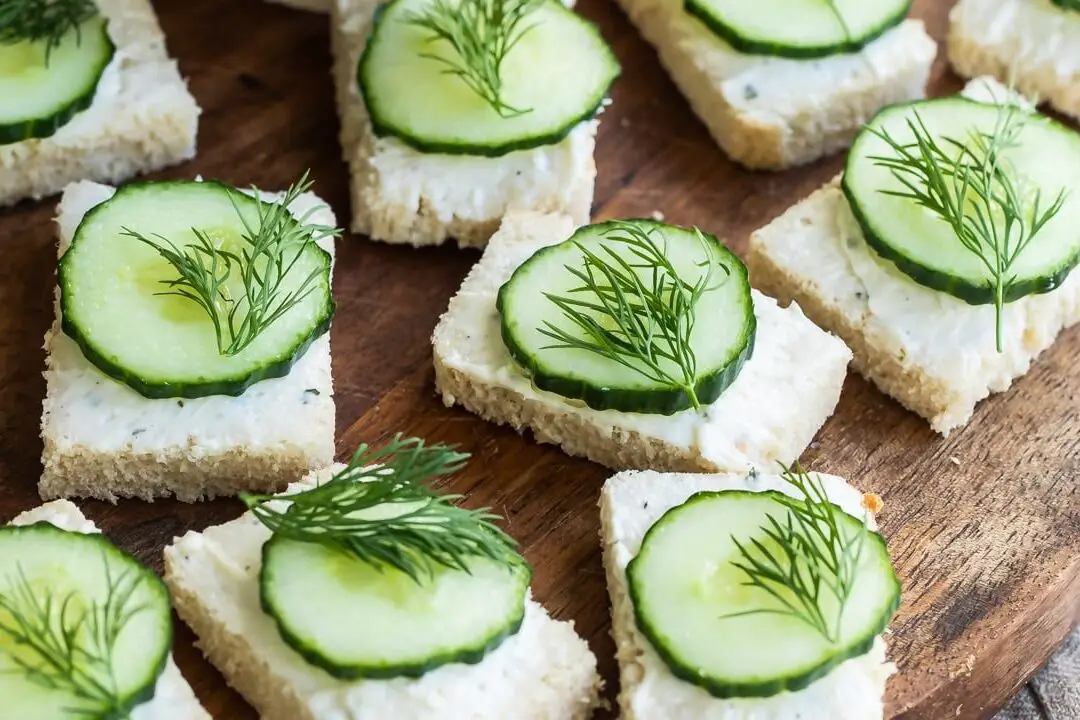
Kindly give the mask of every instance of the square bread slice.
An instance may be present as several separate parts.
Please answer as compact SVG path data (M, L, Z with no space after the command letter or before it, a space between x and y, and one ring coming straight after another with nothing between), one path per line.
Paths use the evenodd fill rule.
M926 33L922 22L908 19L856 53L811 60L741 54L686 11L682 0L617 0L644 38L656 49L660 61L720 147L735 161L751 169L777 170L805 164L847 147L863 124L885 105L922 97L938 46Z
M855 369L906 407L927 419L934 430L944 435L969 421L978 402L993 392L1007 391L1014 379L1026 373L1034 359L1052 344L1060 331L1080 321L1080 273L1073 273L1053 292L1025 297L1004 307L1003 354L994 348L994 311L991 305L976 306L917 284L868 248L837 178L752 235L747 262L754 284L783 302L796 301L813 321L841 337L853 349ZM983 102L1002 102L1010 91L989 77L970 81L963 94Z
M1004 83L1012 83L1020 93L1046 101L1063 113L1080 119L1080 12L1068 11L1047 0L960 0L951 11L947 48L950 62L958 73L970 78L989 75Z
M187 502L236 494L241 491L271 492L281 490L306 471L328 465L333 460L335 422L329 332L319 337L285 377L258 382L238 397L212 396L193 399L149 399L99 371L62 330L57 287L54 324L45 336L46 364L46 390L41 427L44 471L38 488L42 498L91 497L112 501L122 496L147 500L170 495ZM58 210L59 255L63 256L85 212L113 196L114 187L81 181L66 188ZM333 211L312 192L299 196L292 209L296 216L317 207L309 221L335 227ZM332 255L333 239L319 242Z
M439 321L433 336L436 388L448 406L456 403L492 422L508 424L519 430L531 429L537 441L559 444L567 454L583 456L614 469L636 468L687 471L745 471L773 466L777 461L790 462L800 455L837 404L851 355L845 344L807 320L797 306L781 309L774 300L754 291L753 300L758 323L754 352L733 384L713 403L699 411L689 409L670 416L595 410L534 387L509 356L502 340L495 296L516 268L540 248L566 240L579 225L567 215L516 213L509 214Z
M250 512L236 520L206 529L203 533L189 532L165 549L165 580L171 590L178 615L196 632L198 647L265 720L440 720L453 717L474 720L586 720L598 703L601 682L596 669L596 659L569 622L554 621L540 605L528 597L522 628L476 665L447 664L418 678L340 680L309 664L283 641L273 620L261 610L258 585L262 547L271 534ZM340 465L313 473L294 489L326 482Z
M351 174L352 231L376 240L420 246L441 244L453 238L460 247L482 247L496 230L505 212L516 209L569 214L580 225L589 221L596 169L593 157L598 120L583 121L558 143L490 158L474 156L421 153L393 137L375 136L356 79L357 66L369 37L380 0L332 0L332 46L342 149Z
M130 720L155 720L162 717L171 720L211 720L210 716L200 704L190 686L181 674L171 655L157 683L153 699L135 708ZM10 524L19 526L46 522L62 530L90 534L100 532L93 522L86 518L77 506L66 500L57 500L45 504L16 516Z
M605 483L599 499L604 566L612 605L612 634L615 641L621 688L618 700L622 720L668 720L672 718L723 718L727 720L871 720L883 718L883 698L886 681L896 668L886 660L885 642L880 635L869 653L844 662L805 689L797 692L784 692L768 698L717 698L700 688L676 677L637 627L626 576L626 566L639 551L646 531L668 510L681 504L696 492L725 490L778 491L791 494L791 487L775 474L741 475L664 474L651 471L633 471L616 474ZM840 477L821 474L820 478L829 499L850 514L861 517L865 510L862 494ZM869 526L876 527L871 516Z
M0 145L0 207L25 198L37 199L61 192L67 184L80 180L119 183L139 173L150 172L190 159L195 155L198 118L201 111L166 51L165 38L149 0L94 0L108 23L108 33L117 51L102 75L92 104L50 137Z

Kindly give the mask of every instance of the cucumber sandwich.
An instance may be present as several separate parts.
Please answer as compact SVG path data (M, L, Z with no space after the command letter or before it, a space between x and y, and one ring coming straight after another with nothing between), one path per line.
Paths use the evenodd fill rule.
M447 404L458 403L487 419L533 429L538 438L613 467L663 467L667 469L742 469L797 457L835 405L850 356L841 343L809 324L796 306L785 309L750 288L745 265L716 238L699 230L644 220L611 221L576 228L566 216L525 214L508 216L436 328L434 342L437 387ZM800 395L802 411L794 418L777 413L767 398Z
M331 459L333 448L333 407L327 332L334 307L330 288L333 239L337 236L333 216L310 190L306 177L280 196L242 191L216 181L136 183L117 190L87 183L70 187L61 206L61 253L58 272L58 320L47 344L50 355L43 433L47 441L42 489L48 496L72 493L98 496L174 494L188 500L246 489L280 490L292 478ZM88 416L109 412L108 429ZM147 461L145 468L118 468ZM245 459L250 469L234 467Z
M10 525L0 526L0 697L4 697L0 717L15 720L65 720L72 717L97 719L165 716L179 720L210 720L172 661L172 618L169 594L158 576L105 539L72 503L57 500L20 515Z
M1080 277L1073 271L1080 260L1080 203L1073 192L1080 182L1080 133L1034 111L1026 101L989 79L972 83L963 95L893 106L879 113L854 142L841 182L818 193L751 238L750 262L759 283L781 297L793 297L815 311L814 320L845 338L855 350L856 365L885 391L928 419L942 434L968 421L977 402L1024 373L1036 355L1051 345L1059 330L1079 320Z
M906 20L911 0L762 0L619 0L620 5L648 42L655 46L662 62L721 148L736 162L755 169L781 169L803 164L847 147L860 127L876 110L889 104L922 97L937 47L918 20Z
M165 50L164 39L149 0L6 0L0 4L0 207L27 197L37 198L61 191L69 183L84 179L118 182L144 171L155 170L193 156L199 109Z
M959 0L950 11L947 44L949 62L958 74L971 78L994 76L1000 82L1013 84L1016 90L1075 118L1080 118L1080 0Z
M900 587L883 538L875 531L870 502L841 478L805 472L797 465L774 474L726 475L666 475L650 471L620 473L606 482L600 501L607 576L613 609L613 631L620 659L622 716L642 720L672 717L801 718L808 720L869 720L882 718L885 682L894 669L886 660L882 636L900 601Z
M434 494L428 484L461 468L468 457L448 447L397 437L377 451L362 445L348 464L318 474L281 495L243 495L250 512L239 520L182 537L166 550L166 580L176 596L178 613L195 630L211 661L263 716L316 720L331 704L345 717L445 717L446 707L469 707L472 717L501 718L515 716L514 708L534 701L534 717L586 718L597 701L598 680L593 656L568 625L553 621L529 596L531 569L487 510L468 510L455 504L459 496Z
M572 211L581 222L587 221L595 172L592 155L598 115L621 68L596 26L557 0L394 0L384 4L338 1L334 10L336 75L346 157L354 173L354 229L380 240L424 245L455 238L462 245L483 245L508 207Z

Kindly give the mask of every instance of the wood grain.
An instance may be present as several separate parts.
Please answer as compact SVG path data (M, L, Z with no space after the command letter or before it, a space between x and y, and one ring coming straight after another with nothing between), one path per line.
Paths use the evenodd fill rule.
M889 647L902 672L888 686L890 718L989 718L1080 620L1080 368L1080 327L1068 332L1009 393L984 402L970 425L945 440L855 375L849 378L839 407L804 459L815 468L841 474L886 498L882 524L906 590ZM350 237L340 245L335 288L339 308L332 333L340 452L400 431L459 444L476 456L473 465L449 484L473 505L489 505L502 512L535 568L535 594L560 618L573 619L596 653L613 699L616 676L598 539L596 501L606 470L439 404L432 392L429 337L434 322L478 254L451 248L416 250L381 245ZM343 222L347 215L347 175L340 160L330 78L326 19L251 0L159 0L156 4L173 53L203 109L198 159L156 177L214 176L236 184L284 187L308 167ZM743 249L747 235L837 172L839 157L785 174L753 174L739 170L717 150L631 26L608 0L581 0L580 10L599 23L625 68L600 128L595 213L602 218L647 215L659 209L672 222L699 225ZM51 321L54 264L53 201L18 206L0 215L0 418L0 522L37 503L44 333ZM162 547L175 535L233 518L240 510L234 501L203 504L83 503L88 513L117 542L160 571ZM237 720L256 717L193 648L191 634L180 624L176 643L177 661L214 717ZM943 38L949 2L920 0L915 9L935 37ZM931 95L954 91L960 82L948 73L942 55L934 67Z

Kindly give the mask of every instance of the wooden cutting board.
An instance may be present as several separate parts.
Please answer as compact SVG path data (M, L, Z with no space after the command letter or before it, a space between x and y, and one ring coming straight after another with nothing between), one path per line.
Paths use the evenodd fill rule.
M946 440L852 373L837 409L803 460L816 469L836 473L885 497L882 525L906 592L888 644L900 671L887 688L891 718L986 718L994 713L1080 619L1080 327L1064 334L1011 391L981 404L972 423ZM433 393L428 338L439 314L478 254L453 248L414 250L347 237L339 246L335 284L338 311L332 332L340 453L348 456L359 442L377 442L398 431L458 444L475 455L473 465L448 484L472 505L490 505L502 514L535 568L535 594L558 618L572 619L597 656L612 699L618 686L598 537L597 495L608 471L456 410L444 409ZM326 18L250 0L160 0L155 3L175 57L203 109L197 160L156 176L186 178L199 175L281 189L311 167L318 191L347 223L347 177L337 144ZM609 0L580 0L580 11L598 22L623 63L623 76L603 117L598 143L595 213L598 218L640 216L661 210L670 222L698 225L744 250L747 235L833 176L842 165L839 157L784 174L753 174L738 169L714 146L646 45ZM40 471L38 427L44 390L42 336L52 320L55 252L51 200L0 212L0 522L39 503L34 489ZM81 504L118 544L160 570L162 547L177 534L234 518L241 510L233 500L193 505L133 502ZM176 644L178 663L215 719L240 720L256 716L193 647L191 634L180 624ZM922 0L914 4L935 37L943 39L949 2ZM933 71L930 94L949 93L960 86L940 56Z

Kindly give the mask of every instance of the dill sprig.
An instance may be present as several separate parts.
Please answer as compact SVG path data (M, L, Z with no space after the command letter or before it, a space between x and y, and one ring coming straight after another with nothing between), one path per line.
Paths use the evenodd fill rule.
M733 537L740 559L732 563L746 575L743 585L761 589L777 601L780 607L755 609L722 616L727 618L759 614L777 614L793 617L810 626L830 643L838 642L843 612L853 588L868 530L864 521L862 530L853 537L844 537L836 520L836 510L827 497L820 480L806 473L798 463L790 467L783 466L782 478L799 492L800 497L778 496L777 500L788 512L781 520L770 514L766 525L761 528L765 541L753 537L746 544ZM822 603L830 595L837 603L835 617L829 617Z
M581 333L576 335L547 320L539 332L556 342L542 349L577 349L597 354L641 374L654 382L685 392L694 408L700 408L696 387L696 357L690 341L696 322L696 307L704 293L717 289L730 274L730 269L715 258L702 234L695 228L705 258L698 266L706 269L693 284L682 278L668 258L666 242L656 243L651 233L631 223L615 222L596 251L574 241L583 256L582 267L564 266L581 284L568 290L565 295L543 293ZM724 278L716 280L717 269L723 272Z
M245 245L238 254L218 247L208 232L192 227L196 242L181 246L158 234L149 237L125 227L123 233L152 247L176 270L177 278L160 281L170 290L156 294L186 298L200 307L212 321L219 353L228 356L239 354L262 333L315 290L323 269L315 268L289 292L283 291L282 286L308 247L322 239L341 235L339 229L308 222L309 218L319 208L312 208L299 217L294 217L289 208L298 197L309 190L312 184L306 171L299 181L288 189L280 200L269 202L257 200L257 220L252 224L237 204L230 189L230 199L244 228L241 235ZM230 291L228 281L236 276L242 285L242 292L235 298Z
M457 77L504 119L514 117L530 112L532 108L516 108L504 101L502 94L502 66L507 56L522 38L535 25L522 25L526 19L545 0L433 0L421 11L411 11L405 17L405 22L428 31L428 43L442 42L449 46L450 56L434 52L422 53L421 57L432 60L444 66L443 72Z
M105 573L108 590L104 601L90 601L75 591L61 596L31 586L21 566L17 566L16 576L8 579L9 591L0 593L0 637L6 637L14 647L8 658L26 679L39 687L71 694L76 703L66 709L73 717L127 719L132 709L122 696L115 673L115 650L120 635L132 618L148 609L146 605L131 606L134 591L142 580L138 572L128 571L115 578L105 562Z
M434 493L426 483L464 468L468 455L443 444L426 446L422 439L396 436L380 450L371 450L365 443L358 448L346 467L325 484L290 495L240 495L242 501L274 535L295 541L315 543L337 549L376 568L387 566L399 570L419 584L432 577L440 567L468 572L468 558L479 556L502 562L520 562L515 542L492 522L498 518L486 509L470 510L455 505L462 495Z
M1003 311L1015 279L1011 268L1040 231L1061 209L1065 200L1065 189L1060 190L1052 203L1043 209L1041 188L1030 198L1004 154L1020 145L1019 138L1027 121L1028 114L1010 100L1001 105L992 132L971 129L967 138L934 137L917 111L906 122L914 140L900 143L885 129L871 129L892 151L891 155L870 157L876 165L889 169L905 190L880 190L884 194L910 200L934 214L949 225L964 248L977 257L988 273L987 287L994 295L996 349L1003 352Z
M98 14L98 10L93 0L0 0L0 44L11 44L19 42L46 42L46 63L52 50L59 46L66 34L72 30L78 31L80 25Z

